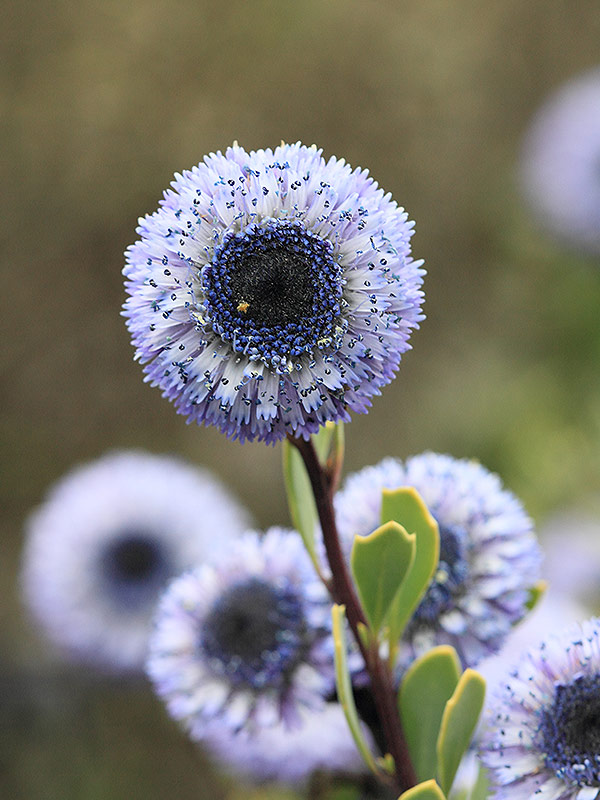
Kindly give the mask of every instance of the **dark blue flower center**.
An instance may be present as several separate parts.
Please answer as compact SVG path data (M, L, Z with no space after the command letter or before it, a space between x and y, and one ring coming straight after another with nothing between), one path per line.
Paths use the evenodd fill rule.
M334 260L332 244L307 230L302 223L269 219L260 224L252 224L238 234L230 234L215 250L212 263L205 266L201 275L205 310L212 327L221 338L230 342L234 350L245 354L252 360L262 360L282 372L291 370L290 359L323 346L338 347L342 331L339 321L342 299L341 266Z
M219 597L203 622L200 641L204 656L217 674L225 676L232 684L258 690L270 688L284 688L289 684L295 668L305 657L310 645L308 632L301 599L294 587L274 585L257 578L251 578L244 582L233 586Z
M600 787L600 674L593 675L580 675L567 684L560 684L556 686L553 705L542 710L539 729L541 740L540 745L545 755L546 766L555 772L556 776L573 785L580 787Z
M125 531L106 545L100 556L101 570L104 580L113 599L120 604L133 608L153 601L171 573L171 564L164 546L156 537L149 533L134 531Z
M440 553L438 566L434 577L415 613L411 621L411 626L413 630L419 627L435 625L441 614L451 609L462 592L464 585L469 573L469 565L467 559L467 535L463 528L456 526L439 526L440 541Z

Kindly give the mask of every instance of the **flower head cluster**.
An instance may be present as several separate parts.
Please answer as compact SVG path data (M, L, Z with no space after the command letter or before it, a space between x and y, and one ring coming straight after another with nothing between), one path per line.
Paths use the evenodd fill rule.
M320 150L298 144L248 152L238 145L206 157L196 168L177 175L156 213L139 220L139 240L128 249L125 273L128 294L124 314L148 382L158 386L189 421L216 426L232 438L275 441L290 433L307 437L326 421L349 420L349 411L366 412L373 396L394 377L411 332L421 319L423 269L409 256L412 225L404 211L363 171L334 158L325 163Z
M528 652L519 665L512 670L492 706L491 727L481 751L482 760L490 769L490 779L494 795L499 800L535 800L593 800L600 791L600 620L593 619L547 639L541 646Z
M22 575L23 590L28 607L50 638L75 658L115 670L140 670L143 664L152 617L160 592L171 577L202 562L208 555L242 533L247 524L247 515L211 474L191 467L175 458L127 451L109 453L96 461L74 470L55 485L44 503L29 519Z
M476 462L425 452L406 461L387 459L350 476L335 500L339 531L349 554L355 535L367 535L380 525L382 490L411 486L419 492L438 524L440 535L440 558L436 573L405 634L405 658L411 658L437 644L448 643L455 647L465 666L472 666L485 656L497 650L515 622L525 614L528 591L538 576L541 557L531 521L514 495L502 487L500 479Z
M329 647L326 643L329 621L329 606L324 588L316 578L299 536L294 532L272 527L262 538L252 532L245 534L231 551L218 559L178 578L169 586L160 603L150 644L147 672L173 717L183 722L193 739L201 740L207 735L209 722L215 721L231 733L247 723L259 729L283 721L289 726L296 724L300 707L319 708L333 688L333 673Z
M596 67L563 85L547 99L535 116L526 134L520 164L523 191L539 220L550 233L577 248L596 254L600 253L600 68Z

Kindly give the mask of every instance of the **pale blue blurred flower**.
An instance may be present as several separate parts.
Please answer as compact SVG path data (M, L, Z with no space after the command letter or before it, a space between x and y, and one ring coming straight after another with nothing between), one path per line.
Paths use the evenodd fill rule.
M201 563L209 555L241 535L248 523L248 515L210 472L194 468L178 459L135 451L110 452L97 460L75 469L53 486L46 500L28 519L22 571L22 587L27 606L48 637L72 658L114 671L142 670L153 613L161 590L172 576Z
M573 247L596 254L600 254L600 68L596 67L566 82L552 93L536 113L525 136L520 163L521 182L524 195L537 218L549 233Z

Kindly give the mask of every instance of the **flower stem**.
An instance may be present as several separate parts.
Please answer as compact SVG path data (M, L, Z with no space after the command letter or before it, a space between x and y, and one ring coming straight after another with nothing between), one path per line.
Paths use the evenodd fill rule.
M289 436L288 440L296 447L304 462L313 492L323 535L324 545L332 575L330 590L334 602L345 605L349 624L363 656L370 679L371 690L388 751L392 755L395 765L395 781L398 791L402 792L417 784L417 780L411 760L396 704L396 693L391 672L380 656L377 643L367 648L359 634L359 624L367 625L366 618L352 580L340 543L333 505L333 498L339 470L329 470L320 463L312 441Z

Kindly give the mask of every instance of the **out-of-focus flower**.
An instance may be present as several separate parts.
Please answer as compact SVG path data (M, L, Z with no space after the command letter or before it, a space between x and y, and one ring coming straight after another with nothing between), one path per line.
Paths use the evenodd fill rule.
M331 649L328 645L330 603L323 586L317 578L298 534L273 527L261 538L253 532L245 534L223 558L179 577L171 583L160 601L146 670L173 718L182 721L194 740L202 741L211 720L223 726L226 732L236 731L246 723L257 730L282 721L292 728L297 723L299 707L319 708L333 687Z
M139 220L139 240L128 249L125 273L128 296L124 312L138 359L145 365L146 380L161 390L191 422L215 425L232 438L275 441L290 433L306 438L326 421L349 420L349 411L366 412L373 396L394 377L411 332L421 319L423 269L409 255L413 225L404 211L364 172L332 157L327 163L319 149L296 144L249 152L237 145L207 157L194 169L176 175L157 212Z
M219 720L207 723L202 742L206 750L222 763L225 769L233 771L258 782L276 781L287 784L303 784L316 770L347 775L362 775L368 771L356 747L341 707L338 703L328 703L320 710L300 709L299 724L291 729L283 723L257 730L243 728L236 733L224 727ZM375 748L371 735L367 727L363 724L363 736Z
M209 554L241 534L248 523L248 515L213 476L172 457L152 455L136 451L110 452L101 458L72 471L52 488L46 500L28 519L22 578L25 601L47 635L73 658L116 671L142 669L154 610L160 593L170 578L202 562Z
M350 476L335 500L339 531L348 554L355 535L367 535L380 525L382 489L395 489L405 486L414 487L420 493L440 528L440 557L437 571L404 636L403 659L411 659L438 644L447 643L455 647L464 665L471 667L485 656L498 650L514 623L525 614L528 590L538 578L541 555L531 522L517 498L502 486L499 478L474 461L455 459L446 455L426 453L402 461L387 459Z
M596 254L600 253L600 68L595 68L573 79L562 86L549 97L536 114L526 134L520 162L521 181L524 194L540 222L549 232L572 246Z
M490 780L494 796L500 800L524 800L542 798L546 800L593 800L600 790L600 621L593 618L558 635L550 636L538 647L529 651L507 677L500 693L492 705L491 725L481 749L482 760L490 770Z
M544 565L544 575L553 589L571 597L588 608L588 614L600 611L600 517L585 512L580 509L574 509L561 512L545 522L540 531L540 537L543 544L545 556Z

